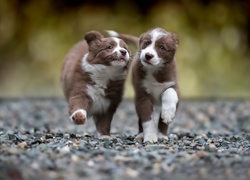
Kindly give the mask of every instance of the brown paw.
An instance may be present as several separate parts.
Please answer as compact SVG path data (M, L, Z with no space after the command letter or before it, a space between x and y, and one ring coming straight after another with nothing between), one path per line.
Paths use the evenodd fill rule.
M80 125L85 123L86 119L86 117L82 111L77 111L74 113L73 114L71 117L73 122L76 124Z

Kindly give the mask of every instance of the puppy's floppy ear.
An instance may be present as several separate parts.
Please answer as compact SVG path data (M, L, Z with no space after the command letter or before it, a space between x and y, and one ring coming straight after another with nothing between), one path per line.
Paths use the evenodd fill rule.
M171 36L175 45L175 47L178 47L179 43L179 39L177 34L173 33L171 33Z
M102 36L98 31L91 31L87 33L84 37L90 47L93 43L93 42L100 41L101 41L101 38L103 38L103 34Z
M139 45L141 45L143 39L146 33L144 33L140 35L139 40Z

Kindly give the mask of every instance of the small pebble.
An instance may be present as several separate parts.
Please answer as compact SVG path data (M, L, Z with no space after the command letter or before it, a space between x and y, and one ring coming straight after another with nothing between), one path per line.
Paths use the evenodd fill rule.
M178 136L175 134L170 134L169 136L170 140L178 140Z
M136 169L127 168L125 173L130 177L133 178L137 178L139 174L138 171L134 170Z
M79 161L79 157L78 156L73 154L71 157L72 161L74 162L78 162Z
M27 142L24 141L18 144L19 149L20 148L25 148L27 146Z
M62 154L66 154L70 153L70 149L69 146L65 146L61 148L60 149L60 153Z
M217 146L216 148L215 144L206 144L205 146L205 150L209 152L216 152L217 150Z
M70 134L66 133L62 136L65 138L69 138L70 136Z
M95 164L94 161L90 160L87 162L87 165L90 167L94 167Z
M202 158L206 156L206 152L202 150L197 152L197 156L200 158Z
M193 142L186 140L184 140L183 143L187 146L188 146Z

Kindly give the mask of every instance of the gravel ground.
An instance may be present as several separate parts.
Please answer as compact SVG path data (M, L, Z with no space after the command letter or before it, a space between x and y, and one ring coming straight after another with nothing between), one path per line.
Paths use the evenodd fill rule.
M62 99L43 99L0 99L0 179L89 179L93 180L110 179L148 179L152 180L165 179L228 179L233 180L250 179L250 100L212 100L182 101L176 117L169 130L169 140L160 140L155 144L138 142L134 140L137 130L137 119L132 101L124 101L120 106L114 118L111 131L114 139L95 139L95 129L91 119L83 126L77 126L71 123L68 118L66 102Z

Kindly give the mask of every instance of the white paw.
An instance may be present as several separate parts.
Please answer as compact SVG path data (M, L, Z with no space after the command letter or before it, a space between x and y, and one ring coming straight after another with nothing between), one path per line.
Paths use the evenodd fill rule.
M75 123L76 124L81 125L79 124L84 124L86 120L87 116L87 112L83 109L79 109L75 111L74 111L72 115L70 117L71 121Z
M152 133L148 134L144 134L144 142L148 142L146 141L153 143L157 142L158 140L157 134L155 133Z
M112 140L110 139L114 139L117 137L114 135L104 135L99 132L96 132L95 137L97 137L99 139L107 139Z
M158 133L158 139L163 139L168 140L169 138L167 136L162 134L163 133Z
M178 102L178 96L176 92L173 88L169 88L163 93L162 98L162 105L161 118L162 118L164 123L168 124L171 123L175 115L176 111L176 106Z
M169 105L166 107L162 108L161 118L162 118L164 123L169 124L170 124L175 116L176 110L176 104L171 104L173 105Z
M105 135L101 135L97 138L102 139L109 139L107 140L115 139L115 137L113 136Z
M143 140L143 133L141 133L137 134L137 136L135 137L135 141L140 142L144 141Z
M157 142L158 138L157 136L157 132L158 132L155 126L153 119L151 118L149 121L145 122L142 124L143 128L144 136L144 142L148 141L152 143Z

